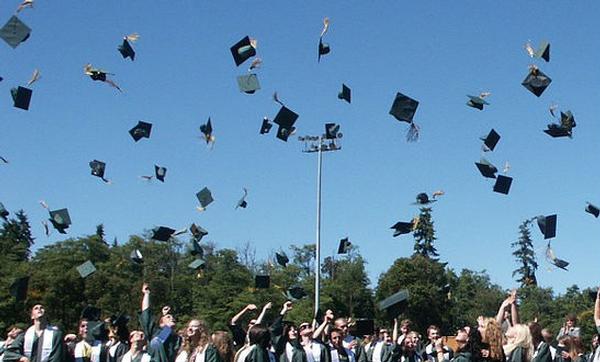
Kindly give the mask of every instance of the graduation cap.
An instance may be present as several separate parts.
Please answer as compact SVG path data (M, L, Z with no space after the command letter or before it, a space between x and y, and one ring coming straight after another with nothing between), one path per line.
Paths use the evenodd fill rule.
M256 49L254 48L250 39L248 36L246 36L230 48L230 50L234 59L236 66L238 66L245 62L248 59L256 55Z
M31 29L16 16L14 14L8 21L0 30L0 37L10 46L14 49L21 43L25 41L30 37Z
M206 264L204 260L200 258L197 258L188 265L188 268L195 270L202 269L204 269Z
M586 207L585 210L587 212L598 218L600 214L600 208L588 202Z
M321 56L328 54L330 51L330 47L328 43L324 43L322 37L319 39L318 52L318 62L320 62Z
M176 231L176 230L172 229L168 227L161 226L159 227L154 229L153 232L151 239L166 242L171 238Z
M268 289L270 286L270 276L268 275L256 275L255 278L255 288L260 289Z
M419 102L399 92L398 92L395 97L394 101L390 110L389 114L395 117L399 121L410 123L413 123L413 118L419 104Z
M556 237L557 214L547 216L539 216L535 219L537 219L537 223L541 233L544 235L544 239L550 239Z
M106 165L103 161L94 160L89 162L89 165L91 169L91 174L100 178L104 178L105 169Z
M256 74L252 73L252 74L238 76L237 79L238 86L241 92L248 94L254 94L256 90L261 89L258 78Z
M351 334L356 337L362 337L368 335L372 335L375 329L374 323L374 319L366 319L362 318L356 320L354 327L350 330L350 334Z
M295 285L297 286L293 286L287 290L285 294L286 298L292 301L296 301L302 299L307 296L307 294L304 289L300 286Z
M335 123L326 123L325 126L325 138L328 139L336 139L342 137L342 135L339 131L340 129L340 125Z
M211 191L206 187L205 187L197 193L196 196L201 206L200 208L201 210L205 210L207 206L213 202L214 200Z
M0 203L0 217L6 221L9 214L9 212L1 202Z
M97 321L101 319L101 309L90 305L88 305L82 310L80 318L85 319L89 321Z
M496 178L496 174L498 171L496 167L487 160L483 158L480 161L475 163L476 166L482 175L486 178Z
M110 320L110 324L115 327L126 327L130 320L130 316L125 314L120 314L117 316L112 316Z
M433 199L429 199L429 197L427 193L419 193L416 197L416 202L413 204L422 205L426 205L434 202L438 200Z
M280 126L278 127L277 138L278 138L286 142L295 129L293 126L299 116L294 112L283 105L272 122Z
M269 133L273 125L272 124L267 117L264 117L261 125L260 134L265 134Z
M337 253L340 254L347 254L352 245L347 236L339 241L339 244Z
M15 298L17 302L23 301L27 298L27 294L29 281L29 276L24 276L26 277L21 277L14 280L14 281L10 286L9 290L11 295Z
M49 211L50 216L49 220L57 231L62 234L66 234L66 229L71 225L71 221L68 209L64 208L59 210Z
M550 77L549 77L536 67L532 66L527 76L521 84L532 93L538 97L542 96L541 95L550 84L552 81Z
M107 77L110 73L100 69L95 68L89 63L84 66L84 74L90 77L94 81L99 81L104 82L115 88L121 92L122 90L115 82L111 80Z
M401 314L408 305L409 294L409 290L401 290L378 303L378 310L386 311L389 317L394 318Z
M285 268L286 267L288 262L289 262L289 259L285 253L281 252L282 253L277 253L275 254L276 260L278 264Z
M135 58L135 52L128 40L128 37L124 37L121 45L118 46L118 50L121 54L124 59L128 58L129 57L133 62Z
M573 136L572 135L572 131L569 129L567 129L555 124L549 124L547 129L543 132L554 138L569 137Z
M494 185L493 191L496 192L503 194L508 194L513 180L513 178L506 176L502 175L498 175L496 181Z
M200 126L200 129L207 144L214 142L213 130L211 120L209 116L207 123Z
M570 263L564 260L560 259L556 257L553 250L550 245L550 243L548 243L546 251L546 256L549 261L557 267L567 271L567 267Z
M403 234L407 234L413 231L415 227L415 223L413 221L409 222L398 222L390 228L395 230L394 231L393 237L396 237Z
M533 46L528 42L525 46L525 48L531 58L540 58L548 62L550 61L550 45L547 41L543 41L540 46L537 50L538 51L534 50Z
M155 176L159 181L164 182L164 178L166 177L167 168L161 166L155 165Z
M190 252L192 256L196 256L198 258L203 258L204 256L204 251L197 240L192 240L192 247L191 252Z
M243 196L238 202L235 208L246 208L247 206L247 201L245 200L248 194L248 193L246 188L243 188L244 195Z
M13 101L13 107L18 108L28 111L32 95L32 91L31 89L19 86L19 87L11 89L11 94Z
M93 263L89 260L87 260L87 261L80 265L76 268L78 272L82 278L86 278L96 272L96 268Z
M143 264L144 260L143 261L143 256L140 250L138 249L134 249L130 254L130 259L136 264Z
M190 227L190 231L195 239L198 241L200 241L204 236L208 234L208 231L207 231L201 227L196 225L197 224L192 224Z
M349 103L351 103L351 89L344 84L342 84L342 90L339 94L338 92L338 97L340 100L344 100Z
M466 104L470 107L482 110L484 109L484 105L489 105L489 104L484 98L482 95L478 96L466 95L470 99L469 100Z
M495 147L499 141L501 137L493 128L485 138L481 138L484 143L484 151L493 151Z
M139 121L138 124L129 131L130 135L131 135L135 142L137 142L142 138L150 138L151 130L152 128L152 124L147 122Z

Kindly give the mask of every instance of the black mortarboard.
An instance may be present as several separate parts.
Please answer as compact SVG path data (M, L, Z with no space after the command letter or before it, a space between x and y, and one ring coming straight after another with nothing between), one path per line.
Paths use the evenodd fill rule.
M142 138L150 138L151 131L152 127L152 124L147 122L139 121L137 125L129 131L130 134L136 143L138 141Z
M204 209L210 204L214 201L211 191L206 187L205 187L197 193L196 196L202 208L203 209Z
M550 243L548 243L546 251L546 256L549 261L557 267L563 269L563 270L567 270L566 268L570 263L564 260L557 258L554 253L550 245Z
M486 148L485 150L493 151L495 147L499 141L501 137L493 128L486 137L482 139Z
M536 57L541 58L548 62L550 61L550 45L547 41L543 41L538 50L534 55Z
M299 300L307 296L307 295L304 289L300 286L293 286L287 290L285 294L286 298L290 300L295 301Z
M52 224L54 228L62 234L66 234L65 230L71 225L71 220L67 208L51 211L49 212L50 216L49 220Z
M87 261L80 265L76 268L78 272L82 278L85 278L91 275L96 272L96 269L93 263L89 260L87 260Z
M277 253L275 254L277 263L283 267L285 268L286 267L288 262L289 262L289 259L285 253L281 252L282 253Z
M569 130L577 126L573 115L571 111L562 112L561 110L560 114L561 118L560 120L561 126Z
M351 103L351 89L344 84L342 84L342 90L339 94L338 92L338 97L339 99L347 101L349 103Z
M372 335L375 329L374 324L374 320L370 319L357 319L354 328L349 332L353 335L357 337L362 337L368 335Z
M243 63L248 59L256 55L256 50L251 44L250 37L246 36L230 48L232 55L237 66Z
M339 241L339 244L337 253L340 254L347 254L352 245L347 236Z
M203 269L204 269L205 265L206 264L204 260L200 258L197 258L188 265L189 268L194 270Z
M547 216L537 216L537 222L538 226L541 232L544 236L544 239L550 239L556 237L557 214Z
M88 305L82 310L80 319L85 319L89 321L97 321L101 319L101 309L93 306Z
M164 182L164 178L166 177L167 168L161 166L155 165L155 176L159 181Z
M142 253L137 248L130 253L130 258L134 263L139 264L143 264L143 262L144 262Z
M207 231L201 227L196 225L197 224L192 224L190 227L190 231L196 240L199 241L206 235L208 234L208 231Z
M295 129L293 126L299 116L294 112L283 105L272 122L279 125L277 136L280 139L286 142L288 138Z
M552 82L551 78L535 67L532 67L529 72L529 73L525 79L521 84L532 93L538 97L542 96L541 95L550 84Z
M209 116L207 123L200 126L200 131L202 132L207 144L211 142L213 130L212 126L211 119Z
M397 119L397 120L409 123L413 123L413 118L419 104L419 102L399 92L398 91L395 98L389 113Z
M94 160L89 162L89 165L91 169L91 175L96 176L100 178L104 178L105 171L106 165L103 161Z
M321 56L324 55L328 54L330 51L330 47L328 43L324 43L322 40L322 36L319 41L318 52L318 62L320 62Z
M27 298L27 294L29 281L29 276L28 276L18 278L11 284L10 289L10 294L15 298L17 302L23 301Z
M247 207L247 203L246 198L248 194L247 189L245 188L243 188L244 194L242 198L240 199L236 205L236 209L242 207L240 208L245 208Z
M197 240L192 240L192 245L191 252L190 250L191 255L195 256L198 258L203 258L204 256L204 251Z
M425 193L420 193L416 196L416 200L415 204L420 205L426 205L434 202L438 200L430 200L428 195Z
M264 117L261 125L260 134L265 134L269 133L273 125L272 125L267 117Z
M469 100L466 104L470 107L475 108L483 111L484 105L488 105L490 104L481 97L482 96L476 96L468 95L466 96L470 99Z
M21 43L28 39L32 30L17 17L13 15L8 21L0 30L0 37L8 44L13 48L15 48Z
M167 242L175 232L175 230L168 227L161 226L159 227L154 229L153 232L151 239L160 241Z
M247 75L238 76L237 81L240 91L249 94L254 94L256 90L261 89L260 84L258 78L256 74L252 73Z
M390 296L382 301L378 305L378 309L383 311L384 310L386 311L389 317L394 318L401 314L408 305L409 294L409 290L400 290L400 291Z
M572 131L569 129L560 126L556 124L549 124L547 129L544 132L554 138L569 137L573 136L572 135Z
M255 278L255 288L260 289L268 289L270 286L270 276L268 275L256 275Z
M128 58L129 57L133 62L135 58L135 52L134 50L127 39L127 37L126 36L123 40L122 44L118 46L118 50L121 54L124 59Z
M414 227L414 223L412 221L410 222L398 222L390 228L395 230L394 231L393 237L396 237L403 234L407 234L413 231Z
M498 175L495 183L493 189L494 192L496 192L507 195L509 192L513 179L513 178L506 176L502 175Z
M496 174L498 171L496 167L488 161L483 158L479 161L481 162L476 162L475 164L482 175L486 178L496 178Z
M338 131L340 130L340 125L335 123L326 123L325 126L325 138L328 139L336 139L340 137L341 135L342 134Z
M19 86L19 87L11 89L11 95L13 99L13 106L28 111L32 95L32 90L24 87Z
M0 217L4 219L6 221L9 214L9 212L1 202L0 203Z
M120 327L126 327L130 320L130 316L129 316L125 314L118 314L120 315L111 317L111 322L109 323L113 326Z
M585 210L587 212L593 215L597 218L599 217L600 213L600 209L594 205L588 202L586 207Z

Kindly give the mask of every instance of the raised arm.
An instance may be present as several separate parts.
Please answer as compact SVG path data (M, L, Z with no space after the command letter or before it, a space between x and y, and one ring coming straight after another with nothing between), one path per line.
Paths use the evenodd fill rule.
M518 290L514 289L511 292L511 296L509 297L511 302L511 321L513 326L520 323L519 322L518 308L517 301L517 291Z
M599 286L597 293L595 303L594 314L594 318L595 324L598 330L600 327L600 288Z
M233 317L230 322L231 325L235 325L240 318L248 311L255 310L257 309L257 306L254 304L248 304L248 305Z
M511 295L503 301L499 308L498 312L496 316L496 320L498 323L498 324L502 325L503 320L504 316L504 312L507 306L510 305L511 301L512 295Z
M331 310L327 310L325 314L323 322L314 330L312 337L313 339L317 339L321 337L327 326L333 320L334 316L333 312Z
M150 308L150 289L147 283L144 283L142 287L142 293L143 295L141 308L142 312Z
M269 302L268 303L264 305L261 311L261 312L256 320L256 324L261 324L268 309L269 310L272 306L272 304L273 303ZM256 309L256 306L255 307Z
M397 318L394 318L394 322L392 336L393 344L396 344L398 339L398 322Z

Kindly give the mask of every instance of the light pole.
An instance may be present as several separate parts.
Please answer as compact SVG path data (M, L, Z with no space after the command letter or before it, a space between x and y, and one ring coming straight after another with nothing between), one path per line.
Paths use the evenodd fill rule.
M309 153L318 153L317 182L317 203L316 238L316 249L315 272L315 284L314 315L316 316L319 308L320 300L320 276L321 266L320 249L321 209L321 194L322 172L322 156L323 152L336 151L341 149L339 142L343 135L339 132L340 126L333 123L329 123L325 125L325 134L318 136L300 136L298 141L303 142L303 148L302 152Z

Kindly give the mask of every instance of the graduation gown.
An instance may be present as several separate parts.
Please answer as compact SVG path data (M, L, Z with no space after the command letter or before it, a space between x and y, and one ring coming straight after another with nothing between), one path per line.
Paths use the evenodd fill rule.
M66 360L65 350L63 340L63 334L58 328L51 326L47 326L40 336L38 337L34 326L31 326L25 333L21 333L10 346L7 347L3 358L3 362L18 362L21 357L28 357L30 362L62 362Z
M546 342L542 341L543 342L540 342L535 351L531 362L551 362L553 361L551 353L549 346Z
M331 358L329 348L324 344L318 340L313 339L310 345L306 346L303 346L307 357L307 362L331 362Z
M239 349L240 348L245 344L246 340L246 336L247 334L242 327L236 324L229 324L229 329L231 332L232 337L233 341L235 347Z
M526 362L526 355L525 357L526 350L521 347L516 347L507 358L507 362Z
M365 346L362 348L362 352L358 358L357 357L358 362L391 362L393 354L393 345L384 342L378 341ZM380 357L376 357L377 354Z
M130 351L127 351L121 358L119 362L151 362L151 358L149 354L143 351L139 353L134 357L132 359L132 355Z
M206 346L203 352L196 354L194 361L189 362L223 362L216 348L211 344ZM188 352L182 351L177 355L176 362L188 362Z
M437 356L437 352L433 344L429 342L429 344L425 346L422 353L423 359L429 361L438 362ZM443 346L444 354L444 359L446 360L450 360L454 357L454 353L452 349L447 346Z
M152 362L174 362L180 346L180 339L172 329L168 327L160 328L155 322L151 314L150 307L140 313L139 318L141 325L148 343L147 346L147 352L150 354Z
M130 348L129 344L121 341L117 341L114 345L109 346L107 351L106 362L118 362L120 361L122 356L123 356L128 352Z

